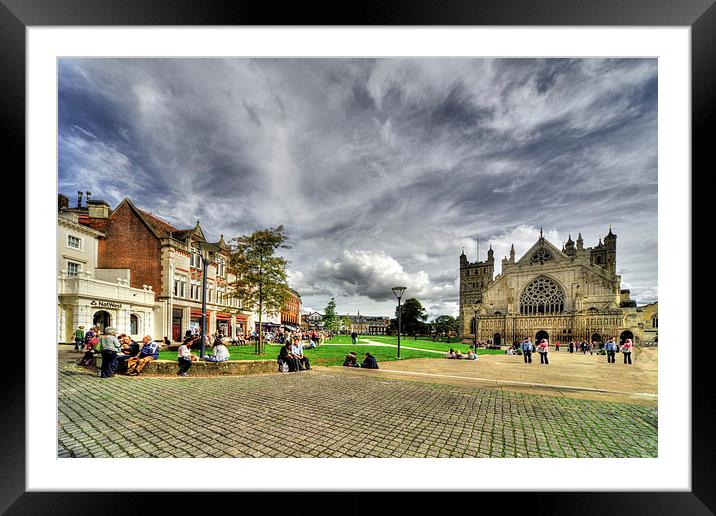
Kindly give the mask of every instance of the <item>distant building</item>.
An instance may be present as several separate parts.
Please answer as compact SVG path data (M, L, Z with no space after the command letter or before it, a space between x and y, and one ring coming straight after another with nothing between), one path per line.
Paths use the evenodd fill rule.
M302 315L302 330L312 330L314 329L319 330L323 329L323 315L315 311L308 313Z
M281 312L281 318L280 316L281 323L285 328L291 331L296 331L300 329L301 325L301 306L302 306L300 294L294 290L290 288L290 297Z
M349 333L355 332L359 334L376 335L384 335L389 332L390 324L390 318L383 316L369 316L361 315L360 315L359 311L357 315L347 315L351 322L351 327L346 329ZM341 320L344 316L339 317Z
M630 337L636 345L645 338L635 301L631 300L629 290L621 290L621 277L616 274L617 237L609 228L608 234L595 247L585 248L580 234L575 244L570 237L561 250L545 239L541 232L537 242L517 261L513 245L509 258L502 259L502 273L494 277L494 252L490 246L486 261L469 263L463 251L459 259L461 337L471 340L477 331L477 339L484 342L492 340L496 343L511 343L527 337L534 339L548 338L551 343L558 341L584 340L601 343L611 336L621 342ZM476 326L475 313L479 318Z

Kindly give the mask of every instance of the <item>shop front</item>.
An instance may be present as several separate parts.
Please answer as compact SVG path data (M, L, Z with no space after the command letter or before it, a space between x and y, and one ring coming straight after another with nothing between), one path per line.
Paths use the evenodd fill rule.
M120 333L126 333L136 340L154 333L154 292L148 289L138 289L129 287L125 282L111 283L87 277L61 277L58 282L58 316L57 337L58 343L74 343L73 333L81 326L86 331L95 326L101 331L108 327L113 327Z
M233 330L231 322L231 315L227 313L217 312L215 316L216 318L216 325L217 331L221 333L225 337L233 337L232 329Z

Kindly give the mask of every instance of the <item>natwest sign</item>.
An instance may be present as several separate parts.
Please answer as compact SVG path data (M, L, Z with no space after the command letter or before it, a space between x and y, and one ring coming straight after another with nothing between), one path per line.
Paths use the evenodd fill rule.
M110 301L92 300L90 304L92 307L103 308L114 308L118 309L123 307L121 303L111 302Z

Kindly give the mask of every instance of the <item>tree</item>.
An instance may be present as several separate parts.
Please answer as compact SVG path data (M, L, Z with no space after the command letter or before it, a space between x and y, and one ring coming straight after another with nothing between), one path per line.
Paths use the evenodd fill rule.
M240 300L244 308L259 312L259 338L256 343L256 354L264 353L262 318L263 313L278 313L290 297L286 271L288 260L274 253L280 248L289 248L283 225L260 230L249 235L245 235L234 238L231 243L232 250L229 264L237 279L230 285L231 289L230 295Z
M334 298L331 299L328 304L324 310L323 321L323 328L331 332L336 332L339 324L337 315L336 314L336 304Z
M342 324L345 328L346 332L350 334L352 326L352 321L348 315L344 315L342 319Z
M400 307L402 332L405 334L411 334L415 335L425 331L427 326L425 320L429 317L419 300L412 298L407 300ZM399 311L396 306L396 318L392 322L396 331L398 327L398 320Z
M458 331L459 327L459 322L457 318L447 315L442 315L433 320L433 326L435 330L438 334L442 333L449 334L450 331Z

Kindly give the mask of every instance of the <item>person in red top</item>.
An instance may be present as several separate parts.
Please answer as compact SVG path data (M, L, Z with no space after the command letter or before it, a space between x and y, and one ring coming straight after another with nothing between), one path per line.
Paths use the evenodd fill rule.
M622 346L621 351L624 356L624 364L632 365L632 356L633 344L631 339L626 339Z
M549 364L548 357L548 343L547 339L541 339L537 346L537 350L540 355L540 364Z
M555 343L555 351L558 352L560 347L560 343L561 342L557 341Z

